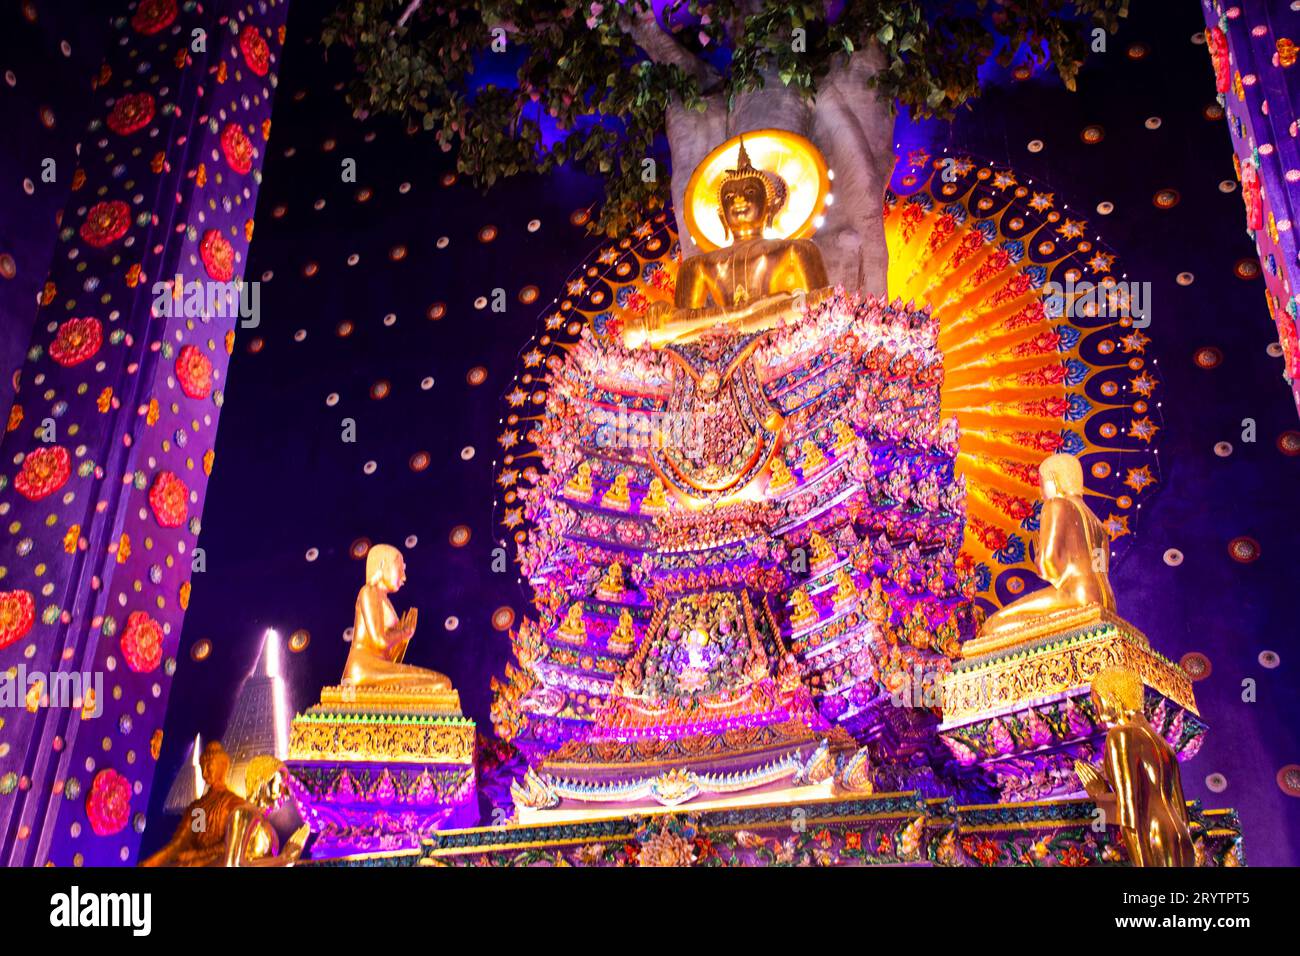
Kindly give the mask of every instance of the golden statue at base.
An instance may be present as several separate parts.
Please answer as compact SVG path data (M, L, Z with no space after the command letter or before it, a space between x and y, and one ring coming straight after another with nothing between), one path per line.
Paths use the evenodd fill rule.
M246 800L229 789L227 783L231 760L220 743L212 742L205 747L200 759L200 769L207 788L203 795L191 802L167 845L140 863L141 867L274 866L292 866L301 855L308 833L306 825L296 831L281 851L278 835L265 818L282 804L284 795L284 766L278 759L268 756L255 757L246 771L245 780L250 796Z
M803 456L800 463L801 470L805 477L817 472L824 468L828 463L822 450L813 441L804 441L801 446Z
M615 478L602 498L602 506L622 511L628 510L630 506L630 496L629 487L630 473L621 471Z
M1107 819L1119 827L1133 866L1195 866L1195 856L1176 753L1148 722L1143 713L1144 687L1137 673L1127 668L1109 667L1096 674L1091 685L1093 704L1107 729L1101 766L1077 760L1073 766L1082 784Z
M817 622L819 618L819 614L814 604L804 588L796 588L791 595L793 606L790 619L795 628L802 627Z
M809 544L812 553L810 564L814 570L821 568L838 560L838 556L827 539L817 532L811 532Z
M649 483L646 494L639 505L640 513L653 515L664 513L667 509L666 489L663 480L656 476Z
M557 635L568 642L580 644L585 643L587 636L586 624L584 618L584 605L580 602L575 602L568 607L564 620L558 628Z
M963 653L966 658L1018 645L1075 625L1074 612L1093 610L1097 616L1115 619L1116 602L1108 578L1110 536L1082 498L1084 487L1082 468L1077 459L1067 454L1053 454L1044 460L1039 468L1043 500L1036 552L1038 573L1049 585L1010 603L986 619L976 638L964 644Z
M832 430L836 437L833 447L834 452L838 455L843 454L853 448L857 441L857 436L852 427L843 419L836 419L832 424Z
M836 588L832 600L834 605L837 609L848 605L857 601L859 597L858 589L845 568L842 567L835 572L834 581Z
M585 501L589 500L593 491L593 485L591 475L592 467L589 462L584 461L578 465L574 475L566 485L564 491L565 496L576 500Z
M779 455L772 458L769 467L771 476L768 487L769 491L776 492L785 489L794 485L795 479L784 460Z
M632 350L646 344L658 348L668 344L692 341L711 329L724 327L733 332L756 332L800 319L805 305L813 305L831 292L820 250L810 239L764 239L763 228L770 226L788 198L788 186L778 174L753 168L741 137L736 168L726 172L718 192L718 214L732 245L685 258L678 272L674 305L655 303L635 322L630 322L623 332L623 343Z
M608 568L602 580L598 585L596 591L597 596L605 600L618 600L626 590L622 565L615 560Z
M404 560L399 550L389 545L379 544L371 547L366 557L366 582L356 598L353 636L341 682L344 687L379 687L446 692L452 690L451 680L436 671L402 663L417 624L417 610L412 608L399 618L388 596L400 589L406 579Z

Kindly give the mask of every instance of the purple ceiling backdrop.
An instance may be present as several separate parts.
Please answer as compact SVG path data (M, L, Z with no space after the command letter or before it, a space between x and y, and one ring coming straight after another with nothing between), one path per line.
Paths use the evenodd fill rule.
M488 729L489 680L509 659L508 638L490 624L498 607L526 608L516 577L492 572L492 469L501 395L515 369L516 357L569 272L598 243L568 218L597 199L598 183L574 175L516 179L483 195L466 182L440 185L451 165L427 136L409 137L393 120L353 120L336 85L348 75L342 56L325 63L315 42L320 8L293 5L247 276L261 278L262 326L238 332L201 533L208 569L194 577L143 850L156 846L171 832L161 804L194 732L220 737L239 681L252 665L265 627L311 632L310 645L287 660L295 707L302 709L339 674L362 564L348 553L356 538L397 543L407 554L409 581L395 603L422 609L410 660L448 672L481 729ZM1254 259L1238 188L1225 193L1221 182L1237 183L1224 120L1206 117L1216 93L1207 49L1190 38L1204 27L1197 5L1143 4L1086 68L1075 95L1050 78L1000 81L953 124L899 124L899 149L947 147L1001 162L1052 188L1122 255L1130 279L1153 283L1151 348L1164 380L1161 489L1115 573L1120 609L1169 657L1204 654L1209 673L1194 686L1211 731L1203 750L1183 770L1188 797L1241 810L1250 863L1300 865L1300 802L1280 785L1282 768L1300 763L1300 696L1294 676L1299 645L1290 557L1300 551L1300 525L1292 499L1300 477L1295 410L1270 345L1276 338L1257 275L1236 266ZM0 86L0 111L21 152L71 149L95 63L84 17L41 18L14 42L21 15L10 10L0 68L58 81ZM66 199L21 190L27 164L6 150L0 249L18 264L14 278L0 281L6 341L43 277L54 240L53 214ZM509 310L498 315L473 304L504 288ZM47 58L66 37L74 44L70 63L50 65ZM45 106L76 120L48 131L40 115ZM1178 190L1177 205L1160 209L1152 199L1162 189ZM449 535L459 525L471 530L468 545L453 547ZM206 639L213 650L203 662L191 660L191 647ZM356 420L357 442L340 440L344 417ZM528 285L542 290L538 302L524 306L518 295ZM341 181L346 158L357 160L357 182ZM1092 125L1104 130L1100 142L1086 143L1080 133ZM1256 422L1257 441L1243 441L1245 418ZM409 466L418 451L430 456L427 470ZM1256 700L1242 700L1246 679L1256 682ZM1169 548L1183 552L1182 564L1165 563ZM470 371L485 368L483 384L470 385ZM487 225L496 226L495 241L478 240ZM16 355L4 350L6 380Z

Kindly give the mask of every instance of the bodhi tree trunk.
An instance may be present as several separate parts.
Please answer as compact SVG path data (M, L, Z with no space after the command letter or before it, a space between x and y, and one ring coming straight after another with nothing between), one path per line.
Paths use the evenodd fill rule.
M666 130L672 158L671 196L684 255L691 255L693 245L684 223L684 193L692 172L711 150L732 136L764 128L778 128L805 136L821 151L834 175L831 191L835 201L826 209L824 225L812 236L822 253L831 283L879 296L887 295L888 254L883 223L883 195L894 165L892 103L879 97L869 85L869 78L882 67L883 57L876 48L838 56L810 102L773 75L766 77L763 88L737 95L731 112L722 93L706 97L707 109L699 113L674 102L667 111Z

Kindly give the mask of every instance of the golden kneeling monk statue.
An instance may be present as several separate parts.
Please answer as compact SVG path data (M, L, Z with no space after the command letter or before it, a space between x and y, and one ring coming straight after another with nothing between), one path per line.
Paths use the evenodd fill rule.
M964 656L969 657L1013 646L1070 626L1069 612L1092 608L1113 618L1116 606L1108 575L1110 536L1082 498L1084 487L1082 468L1078 460L1069 454L1054 454L1043 461L1039 469L1043 501L1036 552L1038 573L1049 585L1003 607L984 621L977 637L963 647Z
M1091 692L1100 719L1108 729L1104 746L1104 759L1100 766L1076 760L1074 767L1084 787L1102 811L1107 821L1119 827L1133 866L1194 866L1195 856L1176 754L1143 715L1143 685L1137 673L1127 668L1112 667L1099 672L1092 681Z
M250 796L245 800L226 786L231 760L221 744L213 741L205 747L200 759L200 769L207 788L204 794L191 803L167 845L139 864L144 867L292 866L301 855L308 833L307 826L299 828L281 851L278 836L266 817L280 806L284 798L283 763L271 756L255 756L244 775Z
M736 169L727 170L719 190L718 209L726 234L733 239L731 246L685 258L678 272L674 306L662 302L653 304L637 323L630 323L623 333L624 345L634 349L647 343L656 348L675 342L689 342L711 329L722 327L734 332L755 332L800 319L804 303L815 304L831 292L820 250L808 239L767 239L762 236L786 202L788 189L784 180L774 173L753 168L741 138Z
M366 582L356 598L353 636L342 679L344 687L392 687L443 692L452 690L451 681L444 675L435 671L401 663L416 629L417 611L412 607L399 618L388 596L400 589L406 579L404 559L399 551L390 545L379 544L371 547L366 557Z

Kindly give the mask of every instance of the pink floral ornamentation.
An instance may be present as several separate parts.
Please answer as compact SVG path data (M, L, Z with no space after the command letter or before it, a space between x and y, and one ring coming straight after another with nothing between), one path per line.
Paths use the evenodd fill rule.
M178 13L176 0L141 0L131 22L132 28L141 35L150 36L159 32L173 23Z
M144 611L134 611L128 617L126 626L121 635L119 643L126 664L133 671L139 673L148 673L153 671L161 664L163 635L161 625Z
M1215 78L1216 91L1221 94L1226 94L1230 86L1230 64L1228 42L1224 32L1220 27L1216 26L1206 31L1207 46L1211 57Z
M175 372L182 391L188 397L196 399L205 399L211 394L213 369L212 361L197 346L187 345L180 350L175 363Z
M159 525L166 528L178 527L183 524L187 516L189 491L183 480L173 472L164 470L157 473L148 494L149 504Z
M49 349L50 358L62 367L70 367L92 358L101 348L103 340L102 324L97 318L70 318L61 324Z
M228 164L233 171L242 174L248 173L252 167L254 149L251 141L237 123L231 122L221 132L220 143L223 154Z
M98 771L93 780L84 806L93 832L100 836L110 836L119 832L128 824L130 812L131 786L127 778L110 768Z
M153 96L148 93L143 92L123 96L117 100L106 121L109 128L119 135L128 135L146 127L155 116L155 102Z
M97 203L88 210L86 217L79 230L80 237L88 244L96 248L103 248L123 237L130 227L130 212L127 204L119 199Z
M54 445L37 449L27 454L14 481L14 488L28 500L38 501L59 490L65 485L71 474L71 466L69 452L61 446Z
M239 47L246 63L251 71L258 76L265 76L269 69L269 47L264 37L253 26L245 26L241 31L239 37Z
M35 603L33 593L22 589L12 591L0 592L0 650L27 636L35 622Z
M232 244L216 229L210 229L204 235L200 244L200 256L210 278L220 282L229 282L234 276L234 252Z
M1253 231L1257 231L1262 228L1264 221L1262 203L1262 194L1258 169L1253 162L1242 163L1241 171L1242 195L1246 211L1247 228Z

